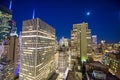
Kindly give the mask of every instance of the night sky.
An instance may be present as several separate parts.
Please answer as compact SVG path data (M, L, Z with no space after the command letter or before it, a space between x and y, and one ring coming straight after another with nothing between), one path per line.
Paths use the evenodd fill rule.
M89 27L92 31L92 34L98 36L98 41L99 41L103 39L107 41L105 42L116 42L120 41L120 0L13 0L12 8L13 12L13 18L17 23L17 28L18 34L22 29L22 21L25 20L32 19L33 8L34 10L35 8L35 18L37 18L38 17L52 26L56 29L56 35L59 40L62 36L63 36L67 38L70 38L70 33L72 29L73 25L73 24L78 23L84 22L88 22ZM2 4L9 8L9 6L10 0L0 0L0 4Z

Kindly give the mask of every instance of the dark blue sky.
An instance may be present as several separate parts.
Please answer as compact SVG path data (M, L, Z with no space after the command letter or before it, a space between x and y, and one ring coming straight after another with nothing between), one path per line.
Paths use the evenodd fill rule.
M44 21L53 26L56 30L56 35L59 40L62 36L69 38L70 38L70 33L72 29L74 23L88 22L89 26L89 27L92 31L92 34L96 34L98 36L98 40L104 39L108 42L116 42L120 41L120 0L13 0L12 8L13 12L13 19L16 20L17 24L18 34L22 29L22 22L23 20L32 19L32 12L34 8L35 10L35 17L39 17L40 18ZM0 0L0 4L2 4L8 7L9 7L9 1L11 0ZM85 13L90 12L90 14L88 17Z

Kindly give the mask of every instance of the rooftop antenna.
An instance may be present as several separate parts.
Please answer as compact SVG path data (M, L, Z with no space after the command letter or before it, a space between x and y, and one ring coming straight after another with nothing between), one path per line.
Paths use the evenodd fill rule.
M35 10L33 10L33 20L35 17Z
M11 11L12 5L12 0L10 0L9 10L10 9Z

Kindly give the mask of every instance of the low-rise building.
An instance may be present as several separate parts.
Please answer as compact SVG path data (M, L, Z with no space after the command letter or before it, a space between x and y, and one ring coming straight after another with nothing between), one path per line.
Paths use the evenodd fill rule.
M97 80L98 79L106 80L106 74L101 71L99 71L93 70L93 74L92 72L93 78L94 76Z

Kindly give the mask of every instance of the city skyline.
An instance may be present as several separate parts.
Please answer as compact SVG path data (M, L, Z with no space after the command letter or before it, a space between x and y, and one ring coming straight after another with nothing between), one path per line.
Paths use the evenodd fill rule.
M108 2L110 6L108 8L108 4L107 0L105 1L91 2L95 0L88 1L86 0L82 1L84 0L71 2L71 0L66 2L67 1L57 1L57 3L53 3L56 2L52 0L46 2L37 0L23 1L25 2L19 1L15 2L12 0L8 0L9 4L9 9L7 6L7 1L0 1L0 33L1 33L0 37L1 41L0 50L0 80L7 79L16 80L90 80L98 80L96 79L105 80L120 80L120 54L119 25L119 3L113 2L112 0ZM95 7L88 10L87 9L90 5ZM79 12L78 8L82 9L83 14ZM16 34L17 31L20 32L20 35ZM13 4L18 5L15 7L13 7ZM38 14L38 11L41 11L41 14ZM39 9L44 6L43 10ZM103 11L98 14L98 11ZM36 7L32 9L33 5ZM99 27L93 27L97 25ZM38 8L39 10L35 9ZM118 13L118 15L115 14ZM72 30L71 26L72 24ZM114 3L114 8L113 6Z
M21 0L17 1L13 0L12 6L11 8L13 12L13 18L16 22L17 24L18 34L22 29L22 21L25 20L32 19L33 10L35 10L35 18L39 17L51 25L56 29L56 35L59 40L62 36L69 38L70 38L70 31L72 28L73 24L84 22L87 22L92 31L92 35L97 35L98 37L98 41L102 40L103 39L107 41L108 42L116 42L120 41L120 38L118 37L120 33L119 31L120 29L120 2L117 0L109 0L111 1L104 0L98 1L98 2L94 0L90 1L86 0L82 1L84 0L77 1L79 0L73 1L74 0L66 1L56 1L52 0L51 2L46 0L46 1L32 0L28 2L28 0L25 1ZM1 0L0 3L1 4L6 5L4 6L9 7L10 1L11 0Z

